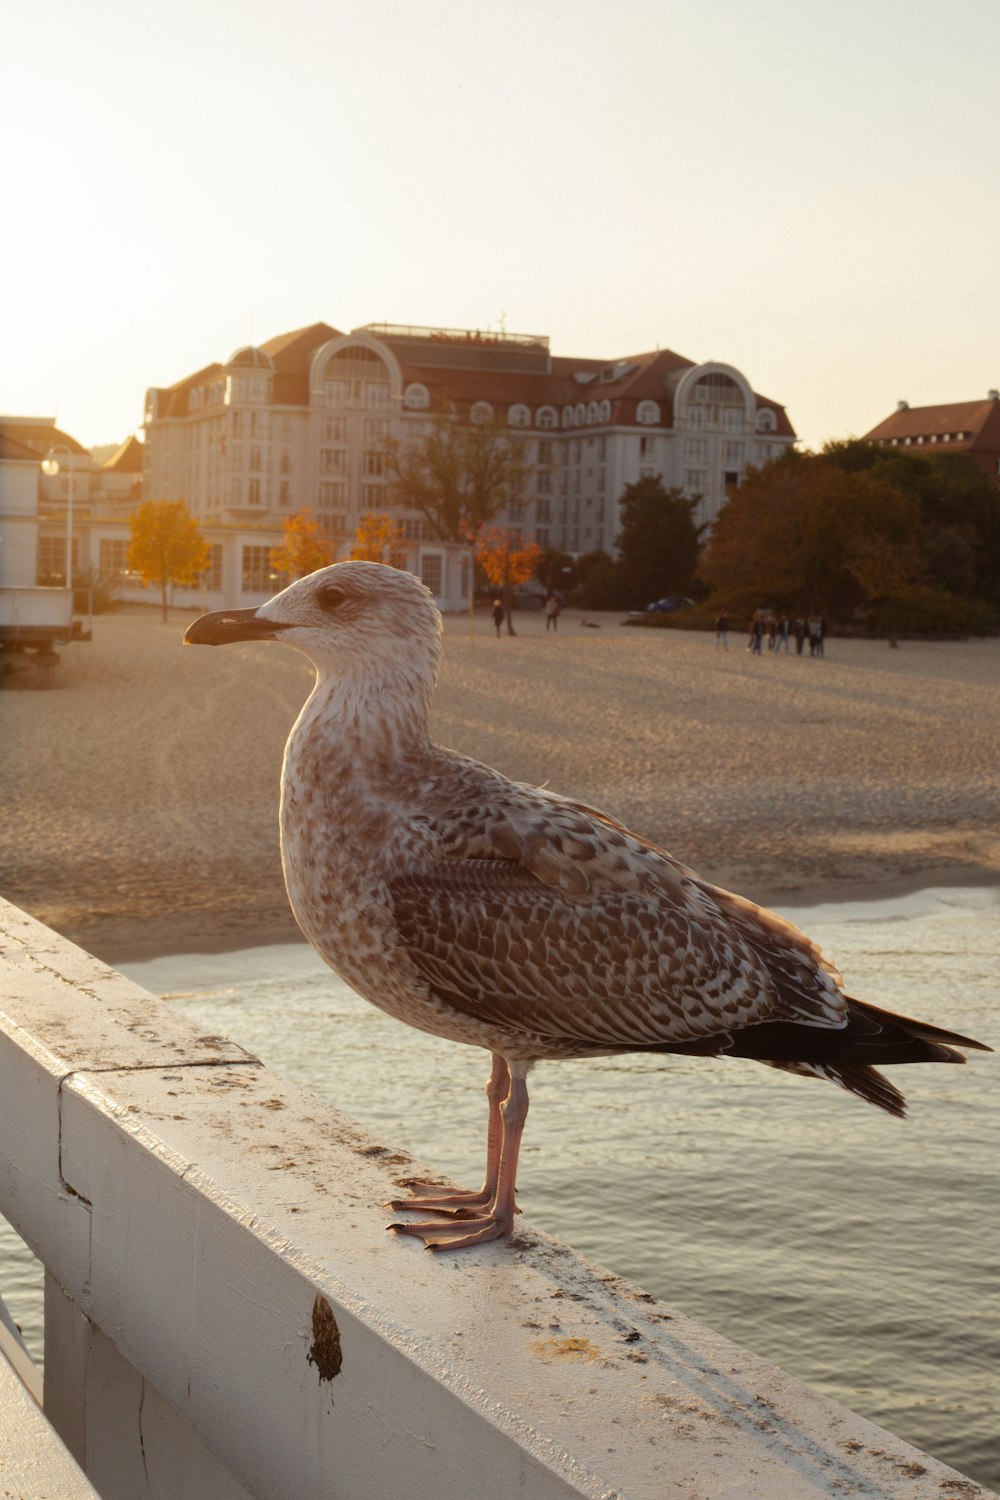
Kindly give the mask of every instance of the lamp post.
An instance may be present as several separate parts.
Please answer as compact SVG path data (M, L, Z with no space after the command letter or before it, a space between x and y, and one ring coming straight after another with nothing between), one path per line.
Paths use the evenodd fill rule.
M66 470L68 483L67 496L66 563L65 567L66 587L72 592L73 583L72 576L73 508L73 469L71 463L66 463ZM72 459L72 453L65 445L59 444L51 448L40 466L47 477L55 477L60 472L60 464L55 455L61 452L66 455L67 459Z

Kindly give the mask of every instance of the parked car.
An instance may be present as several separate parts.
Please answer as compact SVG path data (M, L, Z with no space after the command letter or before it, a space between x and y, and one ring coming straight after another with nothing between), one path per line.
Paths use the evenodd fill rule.
M684 596L668 596L647 605L647 612L655 611L668 613L678 611L692 606L693 600Z

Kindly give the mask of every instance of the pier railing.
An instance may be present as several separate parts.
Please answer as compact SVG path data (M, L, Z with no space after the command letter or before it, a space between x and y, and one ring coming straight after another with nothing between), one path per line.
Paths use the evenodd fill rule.
M591 1265L524 1223L513 1242L442 1257L385 1233L385 1202L414 1163L222 1037L210 1034L11 906L0 904L0 1209L46 1268L44 1418L0 1357L0 1478L38 1472L41 1455L77 1478L35 1493L214 1500L513 1500L709 1497L865 1496L872 1500L965 1500L987 1492L690 1319Z

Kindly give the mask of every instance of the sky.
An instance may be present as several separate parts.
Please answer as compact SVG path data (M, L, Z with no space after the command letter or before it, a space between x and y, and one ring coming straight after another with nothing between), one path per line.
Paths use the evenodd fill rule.
M1000 164L997 149L1000 2L991 0L615 0L374 0L348 5L341 0L10 0L0 52L0 137L5 142L4 231L0 239L0 412L50 416L87 446L119 441L140 427L146 387L168 385L245 345L321 320L343 331L377 321L548 334L554 353L611 359L660 347L737 366L757 391L782 403L806 447L869 430L905 398L913 406L979 399L1000 383Z

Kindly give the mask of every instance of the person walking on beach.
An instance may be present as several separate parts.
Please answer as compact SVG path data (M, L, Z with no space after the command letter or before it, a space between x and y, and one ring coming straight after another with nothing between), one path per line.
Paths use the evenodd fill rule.
M558 599L554 593L550 593L547 598L545 604L546 626L546 633L550 628L557 632L560 609L560 605Z
M747 649L753 654L762 654L763 623L759 616L755 615L750 624L750 639Z
M779 651L783 649L786 655L789 653L790 646L789 641L790 625L787 615L783 615L779 627L777 648Z
M728 617L726 613L721 613L716 620L716 650L721 643L724 650L728 651Z
M796 645L796 655L801 656L803 652L803 647L806 630L805 620L800 616L794 621L794 633Z
M505 615L504 607L501 600L498 598L494 600L492 612L492 617L498 640L501 635L501 629Z

